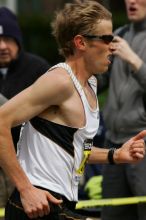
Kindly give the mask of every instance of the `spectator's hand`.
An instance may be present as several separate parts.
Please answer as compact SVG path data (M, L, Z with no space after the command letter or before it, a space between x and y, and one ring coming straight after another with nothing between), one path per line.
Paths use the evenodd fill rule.
M121 59L128 61L128 59L130 59L133 55L134 52L125 39L122 38L118 36L115 36L113 42L111 44L111 48L113 52L114 55L118 55Z
M139 56L135 53L129 45L126 40L118 36L115 36L113 41L110 45L110 48L114 56L115 55L116 55L120 57L121 59L125 61L131 65L134 71L138 71L141 66L143 62Z
M25 212L28 216L28 217L32 219L35 218L44 216L49 214L50 210L49 202L58 205L63 202L62 201L57 199L48 192L49 191L42 190L32 186L32 188L30 189L23 190L20 194L21 201Z
M123 144L121 148L117 149L114 154L114 158L115 162L120 163L135 163L139 161L144 158L145 154L145 143L143 139L146 135L146 130L143 130L143 131L139 133L134 137L132 138L124 144Z

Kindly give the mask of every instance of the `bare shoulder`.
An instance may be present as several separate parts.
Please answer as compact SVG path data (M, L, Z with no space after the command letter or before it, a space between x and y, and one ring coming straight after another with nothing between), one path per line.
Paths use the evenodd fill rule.
M47 74L48 79L50 78L60 84L60 86L67 86L66 89L68 86L68 89L71 84L71 79L69 75L65 69L61 68L56 68L50 71L47 71L46 76Z
M13 126L15 126L22 123L22 122L27 121L31 118L43 112L51 106L55 106L54 105L58 106L62 105L65 101L70 99L70 98L74 92L74 88L71 80L65 70L59 68L54 69L54 70L47 72L39 78L38 79L35 83L14 97L5 104L0 108L0 114L1 122L3 118L4 119L5 119L4 123L5 125L6 121L12 125Z
M50 96L53 98L55 98L54 101L55 102L55 99L58 104L59 103L70 97L73 93L74 92L74 88L72 82L68 73L62 68L55 68L54 70L48 71L37 80L33 87L36 88L37 91L35 92L39 91L40 95L42 93L44 97L46 96L46 97ZM57 103L52 103L52 104L56 104ZM46 95L44 95L45 93Z
M73 87L72 86L72 82L69 75L66 71L65 69L61 68L56 68L56 69L49 71L48 71L42 76L42 80L48 85L50 85L50 84L54 86L54 90L55 89L59 91L61 89L62 92L65 91L71 92Z

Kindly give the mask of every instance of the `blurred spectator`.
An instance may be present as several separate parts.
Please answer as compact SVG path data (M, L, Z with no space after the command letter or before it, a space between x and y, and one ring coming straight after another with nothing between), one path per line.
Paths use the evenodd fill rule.
M108 98L105 107L104 116L106 127L106 143L108 148L114 147L118 148L126 141L138 132L146 128L146 0L125 0L128 18L132 24L127 25L116 30L115 34L121 35L115 37L111 47L115 56L113 62L110 72L110 84ZM103 197L106 198L129 197L138 196L146 196L146 157L144 160L137 164L107 165L104 166L103 179ZM102 220L146 220L146 203L127 206L105 206L102 210Z
M22 36L20 28L17 19L16 15L6 7L0 7L0 105L2 104L15 95L30 85L41 75L48 70L49 66L48 62L42 58L38 56L25 52L23 48L22 41ZM3 207L5 204L9 194L10 194L12 187L8 179L3 172L0 167L0 207ZM14 142L16 147L19 136L20 127L15 127L12 131Z

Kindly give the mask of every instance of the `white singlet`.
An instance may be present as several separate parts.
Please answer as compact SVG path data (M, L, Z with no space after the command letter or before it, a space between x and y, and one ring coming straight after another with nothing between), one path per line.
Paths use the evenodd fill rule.
M61 194L71 201L78 201L78 185L80 177L82 172L78 172L80 169L84 155L84 142L92 141L93 138L97 132L99 125L99 115L98 102L96 110L91 109L81 85L73 73L69 65L65 63L60 63L51 68L51 70L59 67L65 69L70 76L80 96L84 108L86 120L86 125L81 128L74 128L62 125L43 119L39 117L35 117L25 124L22 130L19 142L18 143L18 158L21 165L29 179L33 185L42 187L53 191ZM89 80L89 84L95 93L96 96L96 90L97 84L96 79L93 75ZM85 146L86 149L90 146Z

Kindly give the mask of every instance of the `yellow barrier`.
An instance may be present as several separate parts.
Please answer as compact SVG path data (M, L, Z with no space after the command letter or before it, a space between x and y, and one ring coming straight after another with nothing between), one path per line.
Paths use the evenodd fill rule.
M79 201L76 206L76 209L88 208L92 207L105 206L112 206L123 205L127 205L141 203L145 203L146 201L146 196L138 196L140 197L136 197L120 198L107 199L91 200L87 200ZM4 208L0 208L0 217L3 217L4 215L4 210L5 212Z
M0 218L4 216L4 212L5 212L4 208L0 208Z
M91 200L87 200L79 201L76 206L76 209L80 209L89 207L90 209L90 207L103 206L111 206L124 205L128 205L133 204L142 203L146 202L146 196L139 196L141 197L136 197L120 198L107 199Z

